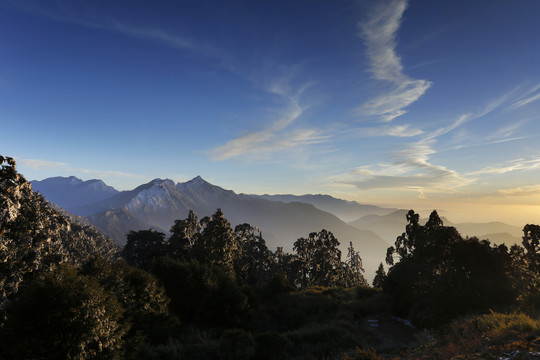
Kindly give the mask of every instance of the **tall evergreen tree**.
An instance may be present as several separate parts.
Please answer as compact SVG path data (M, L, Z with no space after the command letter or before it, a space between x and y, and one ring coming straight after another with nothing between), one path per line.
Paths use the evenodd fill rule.
M153 259L161 257L165 254L165 234L152 229L147 230L131 231L126 235L127 239L127 243L122 251L121 256L131 265L145 269L149 268Z
M386 273L383 266L382 262L381 262L376 272L375 276L373 280L373 287L380 289L382 288L382 285L384 281L386 278Z
M274 265L274 260L273 255L267 247L265 242L259 229L246 223L236 226L234 233L237 241L240 246L241 253L235 264L235 270L237 278L242 284L247 284L261 288L273 275Z
M348 250L347 259L344 266L345 278L343 284L348 287L363 285L368 285L363 274L364 272L362 261L360 254L355 250L351 241Z
M200 237L201 224L199 222L198 218L194 212L190 210L187 218L183 220L176 220L170 231L172 236L169 239L169 249L168 254L174 258L184 261L190 261L194 258L193 250L197 241Z
M206 262L212 264L222 266L229 275L234 275L234 265L240 254L240 246L234 234L230 224L224 215L221 209L217 209L215 213L210 217L202 218L201 223L203 228L201 234L200 239L197 243L196 249L197 259L202 262Z

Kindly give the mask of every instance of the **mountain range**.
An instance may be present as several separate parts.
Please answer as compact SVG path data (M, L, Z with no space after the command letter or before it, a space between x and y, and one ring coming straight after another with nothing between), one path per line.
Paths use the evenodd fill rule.
M405 229L407 210L386 208L333 198L327 195L255 195L239 194L212 184L198 176L188 182L176 183L168 179L155 179L132 190L119 191L96 179L83 181L75 177L56 177L32 182L33 189L44 195L47 200L90 223L112 238L118 245L124 245L128 231L152 228L168 234L175 220L186 218L189 210L193 210L200 218L211 215L220 207L233 227L239 224L248 223L260 229L270 249L274 250L279 246L290 252L296 239L324 229L332 232L339 239L343 254L351 241L363 259L367 278L372 277L379 263L384 261L386 250ZM454 224L443 218L446 225L456 226L462 234L471 236L481 234L481 238L489 238L495 242L511 243L520 241L520 228L501 223L476 224L472 223Z
M462 236L477 237L481 239L487 239L496 244L506 243L509 247L515 243L521 244L522 228L518 226L511 225L500 222L476 223L469 222L465 223L454 223L444 217L441 217L445 226L453 226L460 232ZM356 228L369 230L377 234L388 243L393 245L397 237L403 233L407 224L406 217L408 210L401 210L394 211L384 215L367 215L348 223ZM421 218L419 223L424 224L427 220L427 218Z

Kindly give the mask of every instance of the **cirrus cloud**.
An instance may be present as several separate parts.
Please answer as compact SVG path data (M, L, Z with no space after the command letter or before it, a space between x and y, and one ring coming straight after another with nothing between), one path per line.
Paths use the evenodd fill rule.
M387 82L391 84L389 91L367 102L355 110L357 115L375 117L384 122L388 122L406 113L405 108L415 102L431 87L432 83L427 80L413 79L403 73L403 65L395 50L397 45L396 35L401 23L402 16L407 6L407 0L394 0L383 4L377 3L371 10L368 17L359 24L360 36L364 41L366 48L367 55L370 61L370 69L375 79Z

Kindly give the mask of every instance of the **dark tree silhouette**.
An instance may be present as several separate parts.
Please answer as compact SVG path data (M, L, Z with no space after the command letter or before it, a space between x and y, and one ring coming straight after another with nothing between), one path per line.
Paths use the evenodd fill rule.
M153 259L163 256L165 252L165 234L152 229L147 230L131 231L126 235L127 238L127 242L120 255L131 265L145 269L148 269Z
M64 267L32 282L22 293L19 299L8 308L6 324L3 339L6 358L29 359L122 359L123 337L127 329L121 322L123 310L113 293L105 290L95 279L77 274L76 269Z
M364 271L361 258L359 253L354 249L352 242L349 243L347 259L343 267L344 277L342 284L344 286L350 287L362 285L368 285L363 275Z
M202 228L202 232L199 240L196 244L196 256L199 261L216 265L222 266L229 275L234 275L234 265L240 255L240 246L234 234L230 224L224 215L220 208L210 217L206 217L201 220Z
M384 282L387 276L382 263L381 262L377 270L374 278L372 283L373 287L380 289L381 289Z
M522 242L523 246L526 251L526 258L529 264L530 269L536 273L540 273L540 226L538 225L527 224L523 229L523 233L524 233Z
M365 284L365 280L362 274L363 273L361 258L351 245L347 262L341 262L341 252L339 249L339 242L332 233L323 229L318 233L313 232L309 234L308 238L301 238L296 241L293 248L296 252L293 259L286 266L290 267L286 272L291 280L297 287L322 286L353 286Z
M240 246L240 255L237 259L235 265L235 270L238 281L242 284L246 284L260 288L269 281L273 274L275 266L272 252L268 249L259 229L248 224L244 223L236 227L234 232L236 240Z
M171 232L171 236L169 240L169 248L168 255L183 261L190 261L194 259L193 249L200 237L201 224L199 223L198 218L192 210L190 210L187 218L183 220L176 220L170 231Z
M389 248L386 261L392 266L394 253L398 255L399 261L390 268L386 279L382 284L383 290L389 294L394 301L396 308L404 315L408 315L422 325L435 325L443 323L460 314L485 310L492 307L507 305L513 301L516 295L512 277L512 260L506 246L493 246L486 240L481 241L476 238L463 239L454 227L445 227L435 211L431 215L427 223L423 226L419 224L419 216L411 210L407 215L408 224L405 233L398 237L394 247Z

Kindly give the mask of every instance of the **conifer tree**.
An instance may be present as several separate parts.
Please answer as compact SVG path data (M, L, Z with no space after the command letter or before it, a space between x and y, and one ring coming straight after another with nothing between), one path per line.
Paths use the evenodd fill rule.
M200 236L201 225L195 213L191 210L190 210L186 219L182 220L176 220L170 231L171 232L171 236L169 240L169 249L168 254L174 258L184 261L190 261L194 258L193 249Z
M201 220L201 224L203 228L201 235L196 247L197 259L202 262L207 262L211 264L222 266L229 275L234 275L234 265L240 254L240 246L234 234L230 224L224 215L221 209L217 209L215 213L210 217L206 217Z
M382 262L381 262L376 272L375 276L373 280L373 287L378 288L378 289L382 288L382 285L386 277L386 273L383 266Z

